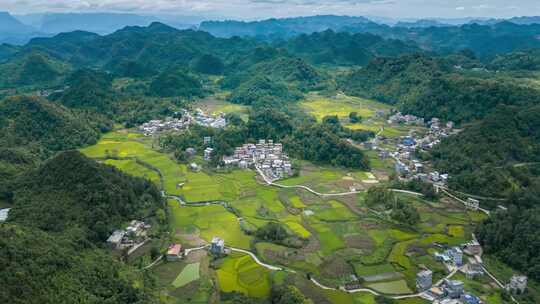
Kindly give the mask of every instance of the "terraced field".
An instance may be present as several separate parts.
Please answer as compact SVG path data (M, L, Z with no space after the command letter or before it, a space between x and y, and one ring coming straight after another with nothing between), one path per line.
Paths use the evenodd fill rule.
M266 263L285 266L301 273L310 273L325 285L335 286L347 283L352 275L364 278L367 286L387 294L406 294L414 290L414 279L421 263L436 271L434 280L444 275L444 268L431 257L438 244L457 245L469 239L472 225L485 217L479 214L465 211L460 207L428 202L412 197L401 197L419 211L421 219L415 227L405 228L372 213L366 208L363 194L324 199L302 190L270 187L257 181L255 172L247 170L234 170L228 173L218 173L210 171L193 172L167 155L154 150L150 140L128 132L115 132L106 135L98 144L81 150L87 155L101 160L130 174L145 177L161 186L167 194L180 196L187 202L206 202L219 203L200 206L183 206L176 200L168 200L172 223L172 239L189 247L208 243L215 235L223 238L228 246L251 250L254 230L270 222L280 222L291 233L305 240L303 248L291 248L268 243L255 243L256 254ZM268 270L257 265L248 257L234 254L223 261L216 273L220 288L225 292L238 291L254 297L267 297L271 286ZM307 185L321 191L348 191L350 186L367 187L362 181L371 178L369 173L317 166L304 162L299 176L282 182L289 185ZM184 268L158 272L160 278L165 277L172 297L182 298L188 289L194 297L202 297L201 288L211 288L209 276L196 280L194 261ZM350 295L336 291L324 291L325 297L335 303L347 299L354 301L365 297L365 303L372 303L373 298L365 295ZM207 266L200 264L199 273L207 272Z
M260 266L254 262L252 258L247 255L232 254L224 260L216 272L220 289L225 292L240 292L255 298L265 298L269 296L271 287L270 284L269 270Z

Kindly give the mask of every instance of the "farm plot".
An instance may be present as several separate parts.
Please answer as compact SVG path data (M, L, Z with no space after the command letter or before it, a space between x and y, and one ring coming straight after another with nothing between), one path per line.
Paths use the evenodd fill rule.
M221 205L213 205L197 207L182 207L175 201L169 201L169 207L172 212L175 228L181 231L193 232L193 230L198 230L201 238L209 243L214 236L218 236L224 239L228 245L245 249L249 249L249 245L251 238L243 233L238 220L233 214L229 212Z
M225 259L216 272L220 289L225 292L241 292L251 297L262 298L267 298L270 293L270 271L258 265L250 256L233 254Z
M172 284L175 288L179 288L199 279L200 278L199 271L200 263L190 263L192 264L187 264L182 271L172 283Z

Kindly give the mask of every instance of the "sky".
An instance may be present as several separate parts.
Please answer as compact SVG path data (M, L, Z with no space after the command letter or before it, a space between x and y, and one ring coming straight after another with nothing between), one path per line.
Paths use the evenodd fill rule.
M436 17L449 18L472 17L506 17L540 15L540 0L0 0L0 10L18 14L52 12L117 12L147 14L163 14L201 16L218 16L239 19L260 19L272 17L286 17L325 14L360 16L375 16L395 18L417 18Z

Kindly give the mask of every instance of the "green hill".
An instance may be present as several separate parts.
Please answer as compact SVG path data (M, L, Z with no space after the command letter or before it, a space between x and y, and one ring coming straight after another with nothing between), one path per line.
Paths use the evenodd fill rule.
M85 145L95 143L99 137L99 133L87 125L85 119L71 111L61 106L42 99L31 97L12 97L0 101L0 146L9 147L23 147L27 149L34 148L47 154L58 151L76 148Z
M71 108L84 109L89 109L101 113L111 113L113 108L116 97L116 95L112 88L112 83L113 79L111 75L101 71L88 69L82 69L75 72L69 76L66 82L69 88L54 98L64 105Z
M0 265L2 265L2 275L0 275L0 283L3 287L0 291L0 302L17 304L36 303L50 304L69 303L158 303L148 292L152 285L145 282L140 272L127 267L107 253L79 242L62 237L55 236L35 229L11 224L0 225Z
M340 88L349 95L371 98L391 104L395 104L402 111L426 118L436 117L461 123L483 118L498 105L521 105L525 106L535 104L540 98L536 90L520 83L507 78L485 73L476 75L466 73L452 67L447 58L431 57L424 55L409 55L396 58L379 58L375 59L363 69L356 70L340 79L339 84Z
M187 98L203 96L204 92L201 82L196 76L186 70L182 69L170 68L158 75L152 82L149 89L149 94L153 96L164 97L183 97Z
M157 189L153 184L146 180L129 176L113 167L97 163L87 158L77 151L67 151L59 154L41 165L38 169L30 171L19 179L13 197L13 205L8 221L53 232L65 232L78 228L78 235L94 242L104 242L113 230L130 220L144 218L161 206L161 198Z
M35 85L33 86L48 85L53 85L58 84L61 77L63 75L69 71L69 66L63 62L53 59L49 56L43 53L37 52L32 52L30 53L16 56L7 62L0 65L0 86L5 87L24 86Z

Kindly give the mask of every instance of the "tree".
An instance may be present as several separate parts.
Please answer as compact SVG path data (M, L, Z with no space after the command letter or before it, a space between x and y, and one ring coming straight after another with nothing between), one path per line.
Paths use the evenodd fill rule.
M272 304L314 304L311 300L307 298L295 287L291 285L287 285L289 286L274 289L272 290L271 299Z
M359 116L357 112L351 112L349 115L349 119L350 123L356 124L357 123L361 123L362 121L362 117Z
M381 186L371 187L367 192L366 200L366 204L370 207L378 206L379 205L383 205L387 209L395 203L397 199L392 191L388 189Z

